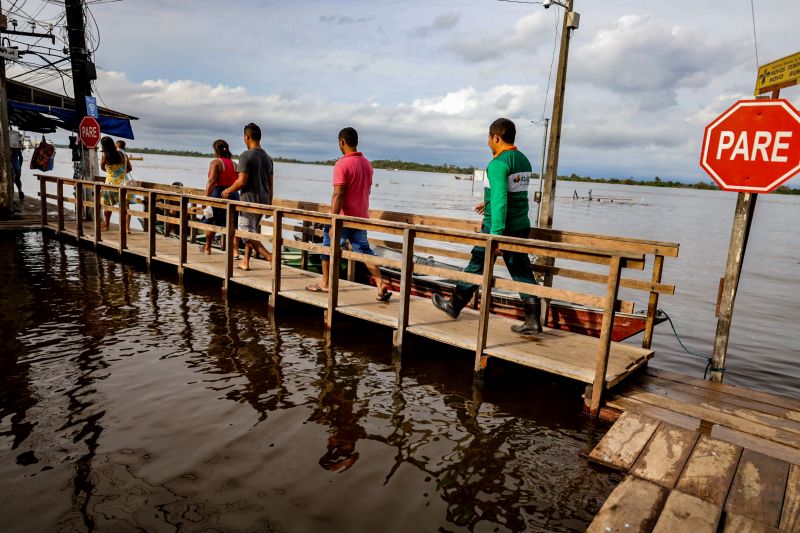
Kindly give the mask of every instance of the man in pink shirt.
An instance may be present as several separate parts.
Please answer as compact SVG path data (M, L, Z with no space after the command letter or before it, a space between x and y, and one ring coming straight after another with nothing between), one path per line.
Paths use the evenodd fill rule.
M372 183L373 169L369 161L357 150L358 134L354 128L348 127L341 130L338 137L339 147L343 155L335 165L333 175L333 185L334 189L331 201L331 213L363 218L369 218L369 199ZM352 251L364 254L375 255L369 244L366 230L343 227L341 243L349 240ZM383 280L379 267L367 264L367 268L377 282L379 301L388 301L391 297L388 284ZM306 290L313 292L327 292L329 283L329 256L321 255L322 282L308 286ZM329 226L325 226L323 246L330 246Z

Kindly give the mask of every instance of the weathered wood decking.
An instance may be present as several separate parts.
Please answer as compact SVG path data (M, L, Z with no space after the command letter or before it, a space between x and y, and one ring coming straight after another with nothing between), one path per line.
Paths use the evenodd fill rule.
M516 321L492 315L485 350L486 355L556 374L589 384L593 382L595 371L597 339L553 329L546 329L541 336L526 338L510 332L510 326ZM429 299L412 297L407 332L471 351L475 351L479 312L468 309L464 310L458 320L451 319L433 307ZM382 302L376 301L376 289L370 286L340 279L337 313L396 329L400 303L398 299ZM323 309L328 308L328 294L305 291L305 287L319 280L318 274L282 265L280 297L308 304ZM653 351L621 343L612 343L606 380L607 387L612 387L653 356ZM183 269L202 273L224 280L226 254L214 248L211 256L202 253L197 245L189 245ZM251 271L234 270L229 282L269 294L273 293L273 279L271 263L259 260L251 260ZM158 235L154 260L178 267L180 240ZM135 230L127 238L125 253L145 258L148 252L148 234ZM118 230L114 227L98 245L114 250L119 250ZM62 234L77 238L75 223L66 223ZM82 240L93 243L94 237L93 228L87 228Z
M607 405L625 411L589 456L592 460L628 474L608 499L589 528L590 532L629 531L690 531L694 533L724 531L800 531L800 400L702 380L654 369L646 369L620 387L608 400Z

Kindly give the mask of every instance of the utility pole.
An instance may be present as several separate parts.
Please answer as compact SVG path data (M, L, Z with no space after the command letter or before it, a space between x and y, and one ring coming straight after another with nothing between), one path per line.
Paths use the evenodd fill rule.
M94 63L90 59L86 44L84 6L83 0L65 0L65 9L73 82L73 88L76 120L73 126L76 132L81 121L87 115L86 97L92 96L91 81L96 79L96 71ZM88 149L82 146L82 156L81 165L83 180L94 181L99 172L97 149ZM91 219L91 213L89 209L85 214L87 220Z
M571 30L579 28L579 15L573 11L574 0L566 0L566 4L553 0L545 3L546 8L550 3L555 3L565 8L563 20L559 59L556 82L546 169L539 213L538 227L548 229L552 227L554 211L560 142L564 102L569 47L571 35ZM542 258L541 264L553 265L553 258ZM544 283L548 286L552 285L552 275L546 275Z
M544 118L544 131L542 145L542 155L541 168L539 176L539 185L538 192L536 196L537 208L537 223L539 218L541 210L542 195L544 179L546 159L547 141L548 136L549 118Z
M0 55L0 219L5 219L9 218L13 215L14 209L13 196L14 192L10 156L9 129L8 110L6 92L6 77L5 58ZM0 2L0 31L5 31L7 28L7 17L2 12L2 5Z

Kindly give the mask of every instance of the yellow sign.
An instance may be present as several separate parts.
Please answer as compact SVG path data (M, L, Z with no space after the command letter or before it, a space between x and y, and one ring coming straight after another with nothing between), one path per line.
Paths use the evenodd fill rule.
M800 52L786 57L759 67L757 80L754 94L757 96L764 93L794 85L796 85L800 79Z

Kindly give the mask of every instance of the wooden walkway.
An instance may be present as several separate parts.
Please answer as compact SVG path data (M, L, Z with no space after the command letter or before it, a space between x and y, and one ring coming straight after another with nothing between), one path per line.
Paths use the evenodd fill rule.
M15 212L11 218L4 220L0 220L0 231L5 230L14 231L42 229L41 210L41 202L30 195L25 196L24 201L20 201L15 193ZM58 215L54 213L49 215L50 222L56 222Z
M607 401L607 406L625 411L589 456L592 460L628 474L611 495L588 529L593 532L622 531L690 531L694 533L722 531L800 531L800 400L697 379L665 371L646 369L621 386Z
M125 254L143 257L148 265L154 262L173 264L181 275L186 271L197 271L221 279L225 291L233 283L269 293L268 305L273 308L282 297L325 309L325 326L331 329L335 315L346 315L394 328L393 345L401 354L408 335L416 335L473 351L475 377L480 380L491 356L590 384L592 391L585 396L589 413L598 414L604 394L653 357L651 345L660 294L674 294L675 286L661 282L665 257L678 257L678 244L672 243L532 228L529 239L498 236L478 232L474 222L425 215L372 211L369 219L330 214L328 206L277 199L266 205L210 198L183 188L139 182L135 186L116 186L39 174L42 221L46 229ZM598 339L566 331L546 329L540 336L522 337L510 332L511 320L490 313L490 305L481 306L477 312L465 310L459 320L452 320L434 308L429 301L412 296L413 275L437 276L478 285L483 295L499 289L535 295L546 300L565 301L596 310L602 318ZM272 268L256 261L250 273L234 269L233 248L207 256L189 242L194 231L220 232L229 243L236 237L270 243L273 253ZM392 302L384 303L375 300L375 289L340 278L338 265L343 260L396 269L401 274L400 290ZM632 309L633 303L619 299L620 289L647 294L646 323L640 347L612 341L616 312L622 309ZM311 253L331 256L330 292L314 294L304 290L318 275L281 264L284 249L299 250L304 258ZM532 254L546 261L533 267L545 280L544 284L521 283L495 276L494 266L504 252ZM485 248L484 274L480 275L414 262L415 254L465 258L473 245ZM372 244L388 243L401 254L401 259L365 255L341 248L339 236L347 229L368 230ZM145 222L149 231L127 235L117 227L102 232L99 223L69 222L69 215L89 209L97 222L106 209L123 220L128 214ZM223 228L200 222L197 215L209 207L227 210L227 225ZM257 234L236 228L233 222L242 212L265 216ZM327 224L331 234L331 246L310 242L314 224ZM579 291L552 287L552 278L569 278L588 288ZM105 191L129 200L114 208L97 201ZM167 238L154 231L158 223L174 227L178 238ZM556 260L565 261L568 267L554 265ZM644 276L630 276L633 271L643 271ZM57 215L54 221L49 218L53 209Z
M560 375L589 384L594 381L597 345L598 339L554 329L546 329L542 335L529 338L514 334L509 327L518 321L492 315L490 322L485 352L489 356ZM476 349L476 333L478 326L479 312L465 308L458 320L451 319L433 307L430 300L412 296L407 329L409 333L472 351ZM386 302L377 302L375 287L340 279L337 313L396 329L400 303L397 299ZM328 294L305 291L305 287L320 280L320 275L288 266L282 264L280 297L327 309ZM653 356L653 351L621 343L612 343L606 380L607 387L612 387ZM214 249L211 256L203 254L197 245L189 245L183 269L198 272L221 279L225 276L226 253ZM273 284L271 263L259 260L251 260L251 271L234 270L229 282L271 295ZM179 264L180 240L158 235L153 260L175 266ZM124 253L146 258L148 251L148 234L135 230L127 238ZM99 246L119 251L118 229L112 225L112 230L99 242ZM75 223L66 223L63 234L76 238ZM93 242L94 237L93 228L86 228L82 241Z

